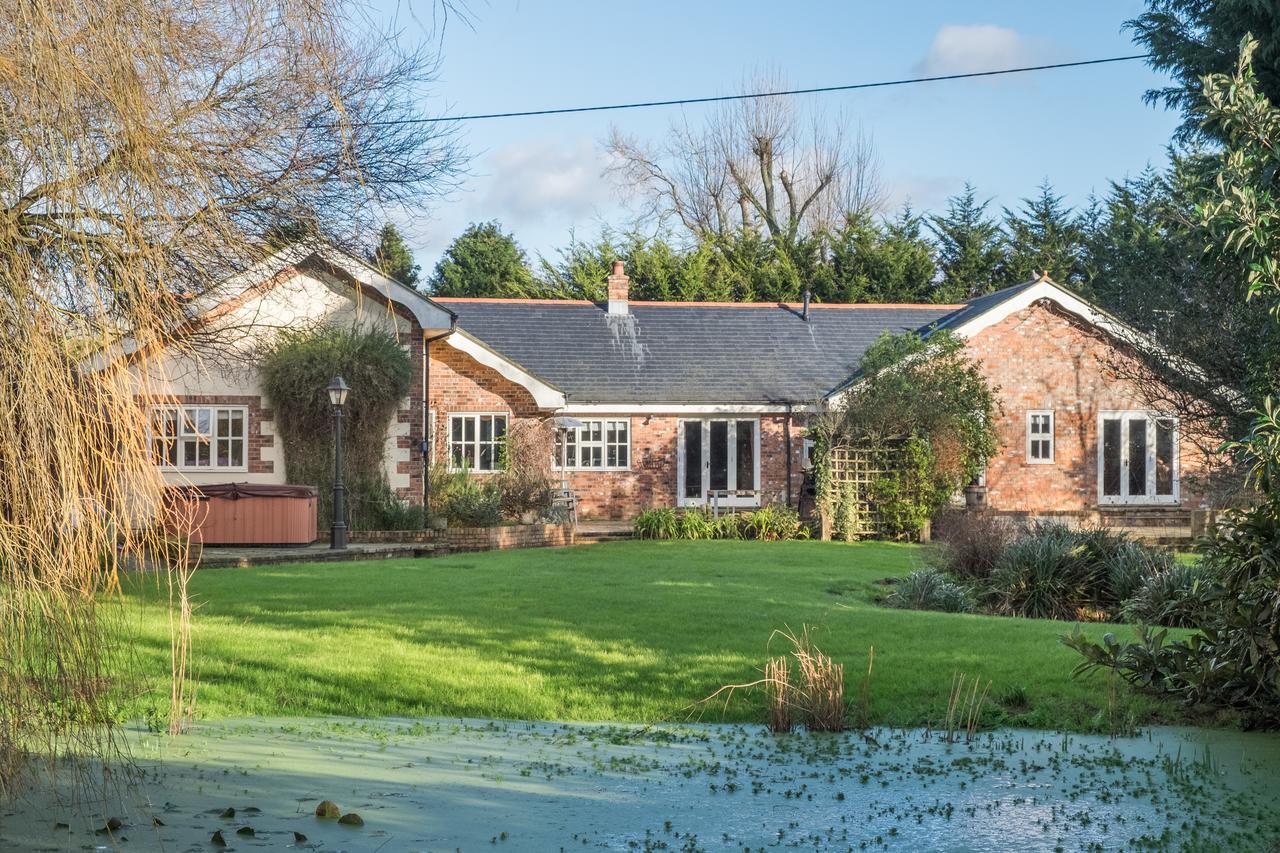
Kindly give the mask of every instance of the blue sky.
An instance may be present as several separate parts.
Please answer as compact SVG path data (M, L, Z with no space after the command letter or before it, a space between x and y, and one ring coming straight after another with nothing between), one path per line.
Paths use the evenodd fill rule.
M524 0L471 0L471 27L451 21L444 35L439 79L423 97L423 106L434 114L495 112L732 93L755 68L777 68L799 88L1139 53L1121 24L1144 8L1137 0L1075 0L1068 2L701 2L602 3L573 0L540 4ZM821 96L816 104L873 134L893 206L909 199L917 209L936 210L969 179L998 206L1014 206L1047 177L1073 205L1150 163L1161 164L1178 115L1143 103L1141 94L1164 80L1139 61L1087 68L1049 71L990 81L966 81ZM601 173L607 162L603 144L613 125L642 139L661 140L673 121L699 122L710 108L688 107L472 122L461 127L461 141L472 156L469 173L448 201L398 217L425 271L469 221L499 219L533 257L565 245L574 229L581 238L591 238L603 224L625 225L634 215L622 189ZM406 40L422 39L426 29L406 0L380 0L374 14L400 28Z

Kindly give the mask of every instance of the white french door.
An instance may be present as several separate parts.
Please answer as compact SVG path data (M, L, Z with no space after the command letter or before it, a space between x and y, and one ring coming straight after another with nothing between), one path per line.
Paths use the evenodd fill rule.
M1178 432L1176 419L1147 412L1102 412L1099 416L1098 443L1098 487L1099 503L1117 505L1176 504L1180 498Z
M759 492L760 465L759 460L760 431L758 418L703 418L679 420L677 440L677 505L684 506L756 507L760 505Z

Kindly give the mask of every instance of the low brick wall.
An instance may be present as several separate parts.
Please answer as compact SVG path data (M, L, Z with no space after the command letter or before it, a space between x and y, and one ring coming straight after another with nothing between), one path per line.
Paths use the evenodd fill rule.
M575 530L572 524L523 524L489 527L452 527L442 531L426 530L396 531L354 531L350 538L352 542L372 543L438 544L452 551L480 551L538 547L552 547L572 545L575 541Z

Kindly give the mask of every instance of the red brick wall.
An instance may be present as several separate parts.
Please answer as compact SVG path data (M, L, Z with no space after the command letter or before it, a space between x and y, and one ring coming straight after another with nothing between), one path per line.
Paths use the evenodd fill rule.
M992 509L1014 512L1088 511L1097 507L1097 451L1098 413L1107 410L1145 410L1144 396L1117 377L1107 366L1115 357L1123 357L1108 338L1042 302L1010 316L974 336L969 343L970 352L980 361L1004 408L999 427L1000 448L987 471L988 499ZM1053 410L1055 414L1055 451L1053 464L1028 464L1026 457L1026 417L1028 410ZM1184 435L1180 449L1181 507L1201 507L1205 498L1195 490L1194 477L1209 463Z
M988 467L988 498L993 509L1032 513L1087 511L1097 508L1097 415L1102 410L1146 409L1142 395L1124 385L1106 366L1118 354L1113 341L1043 303L1028 308L977 334L969 343L970 352L981 362L1004 408L999 427L1000 449ZM645 508L675 505L677 487L677 430L682 414L631 415L631 466L627 471L572 471L567 478L578 499L581 518L630 518ZM430 407L437 412L435 458L443 462L447 454L447 415L451 412L506 412L513 418L548 418L554 413L539 410L529 392L442 341L431 343ZM786 499L785 415L760 415L762 504ZM1051 408L1055 413L1055 463L1037 466L1026 462L1026 412ZM1208 463L1184 435L1180 451L1181 507L1201 507L1205 499L1195 488L1195 477ZM803 429L792 423L792 506L797 503L802 481ZM591 417L614 418L628 417L601 413Z
M247 460L249 473L266 474L274 472L274 462L262 459L262 449L274 446L274 435L263 434L261 427L264 421L269 422L274 420L273 410L263 407L262 397L256 395L177 395L169 397L138 398L140 405L149 413L151 407L157 405L228 406L246 406L248 415L247 430ZM213 471L226 469L207 469Z
M645 508L674 505L676 499L678 422L684 415L671 414L633 415L602 413L591 418L629 419L631 436L631 466L627 471L570 471L567 478L579 501L579 515L583 518L629 519ZM431 344L430 406L436 412L435 459L442 462L447 458L449 413L480 412L508 413L513 418L548 418L555 413L539 410L531 395L522 387L440 340ZM785 415L764 415L760 416L762 503L786 499ZM798 498L801 481L802 431L792 427L792 505Z

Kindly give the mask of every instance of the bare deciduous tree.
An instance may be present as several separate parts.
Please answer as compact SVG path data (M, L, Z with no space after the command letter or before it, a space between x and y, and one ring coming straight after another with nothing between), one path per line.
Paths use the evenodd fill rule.
M885 197L873 141L860 127L851 133L845 120L803 109L793 97L777 96L729 101L699 126L675 123L666 142L649 146L613 127L608 147L615 161L610 169L620 183L645 198L647 215L661 219L674 217L696 237L720 236L745 228L787 243L809 232L837 222L848 212L869 213L881 207ZM777 72L750 77L743 89L749 92L781 91L789 87Z
M428 54L400 50L341 0L62 0L48 3L0 0L0 335L0 681L0 793L22 787L17 776L31 752L109 755L111 723L128 689L129 637L108 606L123 558L165 564L173 609L173 725L189 712L186 565L140 509L161 505L162 484L148 445L148 423L140 402L164 390L147 386L147 371L83 370L85 354L130 337L140 357L174 343L192 297L263 256L270 249L260 237L273 226L301 227L340 244L360 243L384 205L416 203L442 192L461 163L447 124L416 123L415 88L432 74Z

